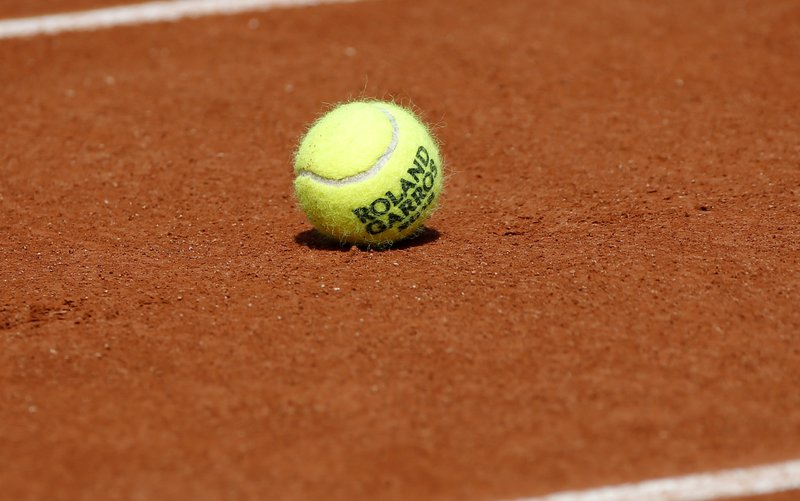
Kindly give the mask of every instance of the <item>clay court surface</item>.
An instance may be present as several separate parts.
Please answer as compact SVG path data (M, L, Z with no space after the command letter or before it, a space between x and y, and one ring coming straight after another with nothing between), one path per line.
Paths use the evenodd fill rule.
M800 1L378 0L0 41L0 497L6 499L162 499L496 500L800 459ZM441 206L419 238L386 251L338 247L316 235L293 199L291 158L299 135L329 104L357 97L391 98L418 108L442 141L447 183ZM121 2L0 0L0 18L98 7ZM797 499L786 492L767 499Z

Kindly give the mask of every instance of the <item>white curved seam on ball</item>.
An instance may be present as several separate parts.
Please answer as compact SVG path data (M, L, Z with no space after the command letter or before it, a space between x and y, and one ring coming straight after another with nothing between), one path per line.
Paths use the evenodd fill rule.
M339 179L326 178L308 170L303 170L297 175L307 177L321 183L336 186L342 186L363 181L376 175L386 164L396 149L399 141L399 127L395 118L387 109L376 105L379 110L386 115L392 127L392 138L386 150L373 166L366 170L355 175Z

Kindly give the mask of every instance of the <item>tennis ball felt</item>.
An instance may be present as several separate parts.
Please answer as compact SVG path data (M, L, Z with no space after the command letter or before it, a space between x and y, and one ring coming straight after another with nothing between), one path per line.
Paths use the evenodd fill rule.
M437 143L429 130L411 111L393 103L378 101L356 101L339 105L316 121L301 140L294 159L295 191L299 204L317 230L334 239L347 243L385 245L415 235L435 208L443 187L442 161Z

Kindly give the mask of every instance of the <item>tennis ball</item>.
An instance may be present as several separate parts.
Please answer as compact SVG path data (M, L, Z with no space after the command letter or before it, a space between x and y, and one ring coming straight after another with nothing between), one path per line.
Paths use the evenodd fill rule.
M297 200L315 228L324 235L346 243L384 245L415 235L435 208L443 187L442 163L437 143L429 130L411 111L393 103L378 101L356 101L339 105L316 121L301 140L294 159L295 180L294 184Z

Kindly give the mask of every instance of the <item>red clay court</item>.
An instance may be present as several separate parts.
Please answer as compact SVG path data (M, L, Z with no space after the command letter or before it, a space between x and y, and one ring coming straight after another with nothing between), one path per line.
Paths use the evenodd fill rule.
M78 18L41 16L107 8L123 0L0 0L0 498L11 500L508 500L576 490L558 500L707 499L764 494L759 500L800 500L800 443L800 2L733 0L381 0L274 8L265 6L174 21L141 20L132 25L75 29ZM442 204L420 237L384 250L334 245L314 232L292 196L294 148L310 122L333 103L360 97L396 100L420 110L441 141L447 179ZM641 490L653 478L675 486L672 493ZM627 483L631 498L597 489ZM690 476L710 474L707 495ZM43 33L58 20L60 33Z

